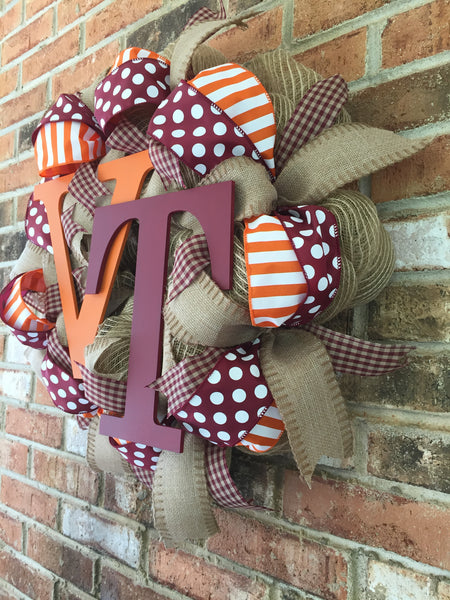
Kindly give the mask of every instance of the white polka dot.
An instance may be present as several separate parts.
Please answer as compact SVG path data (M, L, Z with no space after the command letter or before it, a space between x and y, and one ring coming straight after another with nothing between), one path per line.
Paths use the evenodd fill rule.
M161 138L163 134L163 130L161 129L157 129L152 132L152 135L158 139Z
M232 397L235 402L240 403L244 402L246 398L246 393L244 389L238 388L232 392Z
M143 103L146 103L146 100L144 98L138 97L136 98L134 98L134 103L135 105Z
M123 453L127 453L128 452L128 448L127 448L124 446L120 447L119 446L118 450Z
M61 107L61 106L63 102L63 98L61 97L59 97L56 104L57 107Z
M210 394L210 400L214 405L218 405L223 403L222 402L224 401L224 395L220 392L214 392Z
M69 381L70 377L67 373L63 372L61 372L61 378L65 381Z
M306 219L308 224L311 224L311 215L309 211L305 211Z
M164 79L165 83L169 86L170 86L170 75L166 75Z
M55 396L54 392L51 391L49 392L51 397L55 402L56 398L56 394Z
M335 287L329 294L329 298L333 298L336 294L337 293L337 289Z
M148 96L151 98L155 98L158 96L159 92L158 88L156 86L152 85L151 85L149 86L148 86L146 91Z
M314 244L311 248L310 253L311 251L311 256L316 259L319 259L323 257L323 249L321 245L319 244Z
M204 145L199 143L193 145L192 150L193 155L197 157L202 157L205 155L206 151L206 149Z
M121 97L124 99L128 99L132 94L132 92L130 88L127 88L122 92Z
M184 153L184 147L178 144L174 144L171 148L178 156L182 157Z
M328 286L329 282L327 277L322 277L319 281L317 285L319 291L324 291Z
M49 383L46 377L42 377L42 379L44 383L45 386L48 387Z
M129 76L131 71L129 67L127 67L123 69L121 73L121 78L124 79L125 79Z
M244 135L243 131L241 131L241 129L237 127L235 127L234 130L235 135L238 137L243 137Z
M147 62L144 66L144 67L149 73L154 74L156 71L156 66L151 62Z
M152 122L157 125L161 125L165 123L166 121L166 117L163 115L157 115L153 118Z
M142 467L144 466L144 462L140 460L137 460L137 459L133 461L136 466Z
M83 392L85 388L84 387L83 383L79 383L78 386L79 390Z
M69 386L68 388L69 392L73 395L76 395L77 393L76 389L72 386Z
M303 265L303 270L307 279L312 279L315 275L315 269L310 265Z
M326 257L328 255L330 251L330 247L328 243L324 242L322 242L323 252Z
M199 434L204 437L209 438L211 435L210 431L207 431L209 430L203 428L199 428Z
M320 225L316 227L316 231L321 238L322 236L322 232L321 227Z
M221 375L219 371L218 370L214 370L209 376L208 378L208 382L212 384L216 384L220 382L221 378Z
M188 423L184 422L183 425L189 432L193 432L193 427Z
M339 265L339 261L338 257L334 257L332 261L332 264L335 269L339 269L340 268Z
M76 120L80 120L82 119L82 115L79 113L75 113L72 115L72 119Z
M136 451L135 453L134 451L134 456L138 458L145 458L145 454L141 452Z
M121 111L122 109L121 105L117 104L116 104L113 109L112 112L113 116L114 115Z
M28 230L29 235L32 237L35 235L35 231L33 227L30 227Z
M155 465L151 465L150 468L152 471L156 471L157 466Z
M258 366L253 364L253 365L250 366L250 373L255 377L259 377L260 375L260 370Z
M226 360L232 361L236 360L237 356L232 352L230 352L226 354L225 357Z
M233 367L229 369L229 377L235 381L237 381L241 379L243 375L243 372L241 368L237 367Z
M160 102L160 103L158 107L160 109L161 109L166 106L167 102L168 104L168 100L167 98Z
M138 73L134 75L132 79L133 84L138 85L142 84L144 81L144 76L140 73Z
M297 237L292 238L292 242L294 243L294 247L296 248L300 248L303 246L304 242L303 238L297 236Z
M43 225L42 230L45 234L48 234L50 232L50 228L48 224L47 223Z
M232 152L233 156L242 156L245 152L245 147L241 145L240 145L233 147Z
M315 302L315 297L313 296L308 296L305 301L304 304L311 304Z
M227 132L227 127L225 123L221 122L216 122L213 128L213 130L215 135L220 136L225 135Z
M294 227L294 225L288 221L287 221L283 224L285 228L290 228Z
M319 305L314 307L313 307L310 309L309 309L308 313L313 314L317 313L320 310L321 306Z
M42 237L40 236L38 236L37 239L38 244L42 246L44 245L44 241Z
M225 145L221 143L215 145L213 151L215 156L220 157L222 157L225 151Z
M39 215L36 219L36 221L35 221L38 226L42 221L43 218L42 215Z
M135 446L140 449L144 449L148 447L144 444L136 443Z
M103 98L101 97L99 98L98 98L96 102L95 107L97 110L100 109L103 103Z
M36 215L38 211L37 207L32 207L34 208L30 209L29 214L30 216L34 216Z
M103 112L107 112L109 109L111 105L111 103L112 102L108 101L103 105L102 111L103 109Z
M257 414L258 417L262 417L265 413L267 409L263 406L258 409Z
M206 129L203 127L198 127L194 129L193 134L196 137L200 137L205 135L206 133Z
M173 97L173 102L175 103L180 102L178 101L182 98L182 94L183 95L181 90L178 90Z
M188 413L185 411L179 411L177 414L178 417L182 419L186 419L188 417Z
M195 119L199 119L203 117L204 112L202 106L199 104L194 104L191 108L191 116Z
M221 412L218 412L214 414L213 419L217 424L222 425L226 423L227 421L227 417L225 413Z
M173 121L176 123L182 123L184 120L184 114L182 110L178 109L176 109L173 114L172 117Z
M204 423L206 420L206 418L203 413L197 412L195 412L193 416L194 416L194 418L197 422Z
M185 135L185 131L182 129L177 129L172 131L172 136L176 138L180 138L184 136Z
M54 114L50 117L50 121L59 121L59 117L60 118L58 114Z
M245 423L249 420L249 416L248 412L244 411L245 410L241 410L236 412L235 417L236 421L240 423Z
M196 165L195 165L194 169L198 172L203 175L205 174L207 169L205 164L200 163Z
M106 80L103 85L103 90L108 93L111 87L111 82L110 80Z
M76 410L78 408L76 403L71 401L67 403L67 408L70 410Z
M237 347L237 352L242 355L246 354L246 350L244 348L240 347L238 349Z
M27 341L27 337L23 335L18 334L16 337L21 341L23 342Z
M119 94L121 90L121 86L122 85L118 84L114 87L113 91L113 95L115 96Z
M53 374L51 375L50 376L50 381L56 384L60 383L59 382L59 380L57 376Z
M64 109L63 107L63 112L67 114L68 113L70 113L73 109L73 108L72 104L65 104Z
M151 457L151 461L154 462L158 462L159 457L155 456L152 456L154 457Z
M192 406L200 406L202 402L201 396L195 395L190 399L189 404Z
M217 436L220 440L225 441L229 441L230 439L230 434L224 431L219 431L217 434Z
M335 225L331 225L329 229L329 232L330 236L335 237L336 237L336 230L334 226Z
M268 393L268 389L266 385L262 384L261 384L257 386L256 387L254 391L256 397L260 399L262 399L266 397Z

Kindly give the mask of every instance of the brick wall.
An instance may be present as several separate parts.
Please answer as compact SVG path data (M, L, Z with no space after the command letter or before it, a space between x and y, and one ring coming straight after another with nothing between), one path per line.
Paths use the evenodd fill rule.
M413 341L416 346L410 366L394 374L367 379L346 376L340 380L352 416L356 443L353 461L344 465L324 460L316 471L311 491L299 479L291 461L234 456L232 473L243 491L274 510L256 514L216 510L221 531L203 546L190 545L178 552L165 549L152 526L148 492L135 481L92 472L85 464L86 437L69 417L61 416L23 358L22 346L0 329L0 600L174 599L227 600L448 600L450 596L450 457L448 384L445 379L450 334L445 306L449 282L448 225L450 124L448 120L450 4L448 0L280 0L228 0L229 13L244 14L256 7L263 12L250 20L247 32L237 28L219 36L213 43L231 59L243 60L258 52L283 46L298 60L326 75L340 72L350 83L353 119L396 130L409 137L435 136L434 142L416 156L359 183L372 196L397 248L397 268L390 285L374 303L343 316L339 323L350 332L370 339ZM133 44L159 50L176 38L188 17L205 3L201 0L0 0L0 286L24 245L23 223L27 199L38 178L29 136L47 105L61 93L86 87L111 61L119 50Z

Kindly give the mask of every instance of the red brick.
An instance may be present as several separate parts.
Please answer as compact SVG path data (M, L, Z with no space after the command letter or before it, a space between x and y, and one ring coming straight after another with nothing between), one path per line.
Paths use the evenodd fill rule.
M59 36L55 41L49 44L28 58L23 61L23 80L24 84L55 68L76 55L79 49L79 26L73 28L63 35Z
M0 203L0 221L3 225L12 224L13 222L13 202L11 198L7 200ZM0 348L0 357L3 350L3 348Z
M308 592L315 593L328 600L345 600L347 596L347 564L344 556L331 548L306 540L301 540L296 536L262 524L253 519L245 518L231 512L217 511L216 516L221 531L207 541L208 549L235 562L270 575Z
M5 97L16 89L18 81L18 65L7 70L3 70L0 74L0 84L1 96Z
M349 20L376 9L386 4L389 0L353 0L349 2L345 0L315 0L315 2L306 2L303 0L296 0L294 11L294 29L293 34L295 38L304 37L308 36L314 33L328 29L344 21Z
M3 45L2 52L2 65L6 64L30 50L52 35L53 19L53 10L48 10L41 16L9 38Z
M13 442L4 438L0 438L0 464L4 468L15 472L22 475L26 475L27 470L28 448L26 445L16 441Z
M25 220L26 212L30 196L30 194L24 194L26 195L22 195L17 198L17 220L18 222L23 221ZM50 406L54 406L53 401Z
M0 18L0 27L1 37L5 37L6 35L10 33L19 26L22 20L22 2L15 2Z
M210 41L209 45L219 50L226 56L228 60L234 60L242 62L248 60L260 52L266 52L279 47L282 40L282 30L283 8L279 7L260 14L246 22L247 28L243 29L236 27L219 35Z
M62 93L73 93L84 89L90 86L101 75L104 70L112 65L116 56L120 50L119 42L116 40L78 62L60 73L53 76L53 90L54 98L56 98Z
M33 115L45 109L46 103L46 96L47 84L44 83L21 95L20 100L17 98L12 99L2 104L0 112L0 128L6 128L6 127Z
M30 18L51 4L54 0L28 0L25 2L25 6L26 18L28 19ZM61 7L58 5L58 14Z
M194 600L225 600L242 596L251 600L262 600L266 598L267 590L265 585L243 575L237 574L217 567L197 557L189 555L183 552L165 548L163 544L153 543L150 548L149 568L150 575L162 583L181 592Z
M448 24L450 20L450 5L448 0L436 0L436 1L400 14L390 19L382 35L382 43L383 55L382 66L386 68L393 67L419 59L434 55L448 49L450 45L450 34Z
M365 28L357 30L301 53L293 57L298 61L306 66L311 68L323 76L329 76L339 73L348 81L356 80L364 75L365 71L366 39L367 36Z
M372 200L377 203L418 196L424 196L450 190L450 136L440 136L422 150L408 159L377 172L372 175Z
M0 359L3 359L4 353L5 341L5 337L4 335L0 335Z
M347 483L332 481L323 481L314 477L311 490L300 479L296 471L287 471L285 480L284 501L284 513L286 517L304 526L323 531L370 546L380 547L415 560L447 569L450 565L450 538L445 533L450 511L440 507Z
M58 30L62 29L86 14L90 10L99 4L103 0L64 0L64 2L60 3L58 7ZM90 17L95 20L96 16Z
M150 490L144 486L136 479L132 480L128 480L124 478L119 478L105 472L104 477L104 508L116 514L121 514L137 520L141 523L152 524L153 520L150 500L151 496Z
M12 132L5 134L0 137L0 160L6 160L13 157L15 149L15 133L13 130Z
M446 83L450 78L450 65L447 64L424 72L416 73L373 87L367 88L354 94L346 107L351 115L353 120L363 122L373 126L393 130L413 129L412 128L446 119L448 111L448 96Z
M51 454L35 449L33 454L32 475L33 479L48 486L82 499L92 503L96 503L98 497L99 477L97 473L93 471L85 464L56 455Z
M15 556L3 550L0 553L0 577L31 598L42 599L49 599L53 597L53 583L52 578L39 572L31 567Z
M60 447L62 439L62 429L63 423L62 418L31 410L13 407L7 407L5 430L8 433L31 440L52 447L56 448Z
M35 396L34 400L37 404L49 406L54 407L54 404L49 394L47 389L43 383L37 379L36 382ZM28 203L28 196L26 199L25 210ZM21 214L23 214L22 219L25 215L25 212L21 210Z
M136 574L129 578L113 569L107 567L103 567L101 576L100 593L100 597L110 600L164 600L168 597L166 595L162 596L147 587L136 582Z
M52 527L56 527L56 516L58 503L57 499L30 485L3 475L1 483L1 501L8 506L24 514L42 524Z
M16 519L0 511L0 539L10 546L19 551L21 551L22 547L22 526L20 522Z
M129 0L115 0L115 2L101 11L97 13L86 22L86 47L92 46L111 35L115 34L128 25L137 21L162 6L162 0L150 0L144 3L140 2L129 2Z
M93 577L94 561L90 558L82 554L82 550L76 550L59 539L53 538L34 528L28 529L27 551L27 555L47 569L65 580L75 583L78 587L87 592L91 590L93 583Z

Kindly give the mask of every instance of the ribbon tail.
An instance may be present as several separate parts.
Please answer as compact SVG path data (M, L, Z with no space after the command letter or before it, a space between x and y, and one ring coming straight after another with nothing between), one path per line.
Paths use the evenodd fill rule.
M261 337L262 343L260 354L261 363L265 377L283 419L291 448L299 469L309 486L316 463L323 456L342 459L350 455L352 451L352 438L351 427L344 402L334 375L332 364L322 342L308 332L301 330L283 330L279 329Z
M204 442L194 436L186 434L183 453L176 453L163 450L160 456L154 478L153 487L153 507L155 526L160 533L167 547L172 547L189 540L205 540L219 530L217 526L210 503L206 479Z
M408 361L408 355L415 347L410 345L390 344L384 344L363 340L330 330L320 325L310 323L302 327L313 334L323 342L329 355L335 370L340 372L357 375L368 376L382 375L405 366Z

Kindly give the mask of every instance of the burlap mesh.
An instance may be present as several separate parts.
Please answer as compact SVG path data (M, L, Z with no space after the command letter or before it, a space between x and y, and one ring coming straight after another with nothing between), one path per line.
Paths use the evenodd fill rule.
M206 44L201 44L194 52L192 57L191 68L194 75L197 75L200 71L214 67L223 64L227 62L226 57L218 50Z

